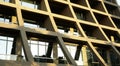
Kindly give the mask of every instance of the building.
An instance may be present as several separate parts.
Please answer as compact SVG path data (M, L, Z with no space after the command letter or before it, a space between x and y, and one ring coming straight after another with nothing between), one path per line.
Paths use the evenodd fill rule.
M0 66L120 66L120 34L120 7L117 5L116 0L0 0L0 53Z

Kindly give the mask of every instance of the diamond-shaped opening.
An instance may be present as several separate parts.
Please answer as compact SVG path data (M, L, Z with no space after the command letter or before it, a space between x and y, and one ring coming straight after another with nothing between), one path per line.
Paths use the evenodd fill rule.
M101 2L102 1L94 0L88 0L91 7L93 9L99 10L105 12L105 10Z
M78 19L87 21L91 22L95 22L90 12L90 11L79 8L75 7L73 7L75 13Z
M106 40L102 33L98 27L89 25L83 24L81 24L82 27L85 33L88 37L88 38L101 40Z
M70 0L70 2L77 4L84 6L87 6L86 0Z
M118 29L120 29L120 19L116 18L114 18L112 17L113 22L114 22Z
M55 20L56 26L57 24L58 32L65 34L78 36L82 36L81 32L80 32L76 26L76 23L73 21L71 21L63 19L58 18L54 18Z
M73 16L69 7L67 4L65 4L58 2L53 1L49 1L50 8L52 13L54 13L66 16L70 17L74 17Z
M37 29L48 30L52 30L53 29L49 29L53 26L48 26L48 24L51 25L51 20L50 22L49 16L41 14L36 13L23 10L22 11L22 15L24 22L24 26L30 28Z
M94 14L96 18L99 23L99 24L108 26L113 27L114 27L108 16L102 14L94 13Z
M120 14L120 12L119 8L116 6L105 3L105 5L107 9L107 11L110 12L108 13L116 16L120 16L119 12Z

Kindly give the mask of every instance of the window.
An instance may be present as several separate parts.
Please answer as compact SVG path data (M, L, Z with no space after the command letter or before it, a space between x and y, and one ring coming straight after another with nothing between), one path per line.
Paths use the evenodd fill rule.
M0 55L0 59L5 60L16 60L17 59L17 55L13 55L11 54L12 50L12 49L14 38L5 36L0 36L0 50L1 48Z
M41 56L46 55L47 50L48 46L48 42L37 41L33 40L28 40L29 45L33 56L35 57L36 56ZM35 50L35 48L36 48L36 49Z
M0 54L11 54L12 44L13 46L13 41L14 39L10 37L2 36L0 36L0 46L1 50Z
M24 19L24 26L26 27L35 28L39 28L39 25L36 24L36 21Z

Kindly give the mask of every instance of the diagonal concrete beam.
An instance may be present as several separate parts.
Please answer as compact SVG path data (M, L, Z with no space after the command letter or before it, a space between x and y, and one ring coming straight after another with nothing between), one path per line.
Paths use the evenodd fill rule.
M62 37L59 36L57 37L59 45L65 56L69 63L74 65L77 66L76 62L75 61L72 57L65 45L63 40Z
M27 41L28 41L27 38L26 33L24 29L25 28L21 28L20 33L22 42L23 48L25 55L27 61L32 62L34 61L32 54L30 50L30 48Z

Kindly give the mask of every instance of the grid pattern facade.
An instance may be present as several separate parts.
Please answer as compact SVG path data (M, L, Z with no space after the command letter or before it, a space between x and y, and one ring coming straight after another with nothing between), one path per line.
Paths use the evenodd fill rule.
M120 54L119 50L120 44L120 8L117 3L116 0L0 0L0 50L1 50L0 54L0 58L5 58L4 60L0 60L0 65L5 66L70 66L119 66L120 64ZM82 63L78 60L82 59ZM12 57L12 59L8 59L8 58ZM58 50L60 49L61 51ZM7 56L7 61L6 59Z

